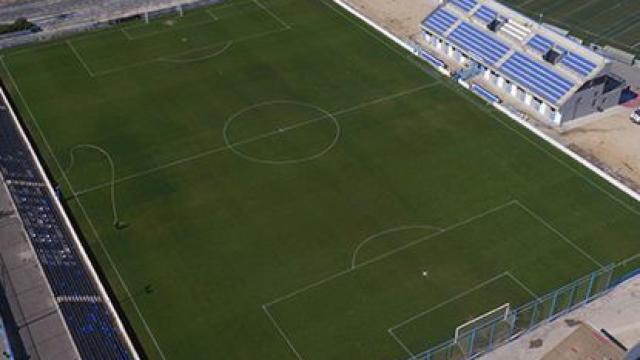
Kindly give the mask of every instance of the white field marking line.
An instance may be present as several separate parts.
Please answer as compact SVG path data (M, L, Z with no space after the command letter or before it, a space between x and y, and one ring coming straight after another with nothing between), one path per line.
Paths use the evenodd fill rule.
M376 32L372 32L368 27L366 27L359 22L353 19L348 15L337 9L333 6L324 0L319 1L326 6L334 12L339 15L345 19L350 23L355 26L359 28L375 40L379 42L383 45L402 58L417 67L421 70L429 69L429 75L433 74L431 67L425 68L422 67L422 63L419 63L412 54L405 52L401 51L393 45L386 41L387 38L380 38ZM441 82L440 77L432 76L436 81Z
M127 296L131 301L138 316L156 348L161 359L166 360L166 358L147 322L137 304L132 294L119 271L112 257L98 233L84 206L79 199L76 199L78 204L94 235L97 241L105 255L116 276ZM56 165L72 193L74 192L72 185L68 177L60 163L57 159L52 149L32 111L5 62L0 56L0 62L7 73L9 78L26 109L31 119Z
M172 167L202 158L212 154L230 150L228 146L224 145L216 148L211 149L180 159L173 161L136 173L116 179L115 183L119 183L141 177ZM332 112L332 116L338 116L360 110L367 107L399 98L416 93L422 90L440 85L440 82L432 82L430 83L372 100L363 102L354 106ZM282 131L276 130L233 143L232 146L239 146L263 139L272 136L276 136L293 129L310 124L317 121L323 120L326 116L322 116L314 119L304 121L290 126ZM110 185L106 182L74 193L74 196L80 196L103 188Z
M113 160L109 153L106 150L99 146L91 144L80 144L73 147L69 152L70 158L70 162L68 166L64 171L68 172L72 169L75 164L75 151L78 150L85 149L97 151L105 157L110 167L111 177L111 184L110 193L112 210L113 220L114 225L117 225L120 221L117 210L115 192L115 185L114 181L115 177L115 165Z
M341 127L336 117L321 107L302 102L290 100L273 100L251 105L240 110L228 118L223 127L222 133L225 145L235 154L249 161L265 164L274 165L291 165L313 160L324 155L333 149L338 142L342 132ZM281 133L286 131L305 126L309 123L314 123L321 120L328 119L335 125L335 134L331 143L321 151L315 154L302 158L283 160L272 160L255 157L245 153L235 147L229 139L228 130L231 123L238 117L250 110L264 106L272 105L275 104L282 104L295 105L310 108L318 112L324 114L315 118L290 125L286 127L279 128L276 132Z
M102 76L111 74L159 61L162 61L163 58L172 57L176 57L198 51L209 49L226 43L231 41L237 44L247 41L264 37L270 35L290 30L288 29L281 28L279 29L271 30L234 39L222 41L196 48L190 49L189 50L165 55L147 60L136 62L126 65L95 72L94 73L95 76Z
M628 263L633 261L637 259L640 259L640 253L638 253L628 258L624 259L617 263L620 265L627 265Z
M263 4L258 0L253 0L253 1L256 5L262 9L279 23L283 26L288 29L292 27L291 26L277 15L270 9Z
M346 269L312 283L275 299L263 305L268 307L298 295L308 290L316 287L336 278L359 269L365 266L383 259L415 245L470 223L499 211L507 207L515 205L513 200L506 203L499 205L445 228L440 232L421 237L409 243L402 246L386 252L380 255L358 265L354 268L350 267Z
M128 32L126 28L121 28L120 31L127 39L128 40L133 41L131 40L135 40L133 38Z
M429 225L408 225L404 226L401 226L381 231L368 237L359 244L353 252L351 264L351 268L355 268L358 253L362 247L371 241L388 234L407 230L420 229L425 229L434 230L440 232L444 231L444 229L437 227Z
M303 358L294 346L293 344L287 335L284 331L280 326L276 320L269 311L265 305L262 306L262 307L264 311L276 329L280 336L284 339L288 346L298 359L302 360Z
M610 25L607 31L603 32L603 36L611 37L613 38L618 36L622 33L626 31L636 25L638 24L634 22L632 25L628 25L629 20L635 20L637 17L637 12L633 12L635 13L628 14L624 16L619 20Z
M598 2L600 0L592 0L584 2L582 5L576 7L572 10L566 13L562 16L562 19L564 19L568 18L574 14Z
M524 210L531 216L535 219L553 232L581 254L600 268L604 270L605 266L572 241L566 236L543 218L521 202L516 199L516 204Z
M390 335L403 349L410 357L409 359L412 360L417 358L416 353L415 355L405 343L390 329L386 330Z
M218 20L210 19L205 20L189 24L183 25L177 25L164 29L138 35L131 35L131 40L138 40L147 38L170 32L173 32L200 26L211 24L216 22Z
M214 21L218 21L219 20L218 16L213 13L210 8L208 8L205 11Z
M95 77L95 75L88 65L83 59L72 43L71 40L67 40L66 43L73 53L78 60L82 65L87 72L90 77Z
M227 51L233 44L233 41L229 41L222 49L212 54L206 55L201 57L188 59L186 60L179 60L168 58L159 58L156 60L162 62L175 63L181 64L184 63L190 63L202 61L210 59L220 55Z
M634 22L634 23L630 25L625 28L620 29L620 31L616 33L612 33L611 36L619 37L627 33L633 29L635 29L639 24L638 22Z
M496 281L504 277L509 277L507 272L505 271L485 281L450 298L438 304L433 306L428 309L418 313L400 322L389 328L388 330L392 332L424 316L443 307L468 295L471 293L476 291L487 285Z
M138 25L116 26L112 28L95 31L90 31L89 34L73 36L73 41L79 41L89 39L116 32L120 32L124 29L131 28L136 28L140 26L144 26L147 24L142 24ZM39 44L26 48L8 52L3 56L8 57L11 55L17 55L36 51L59 45L63 45L65 40L56 40L42 44ZM252 3L252 0L246 0L248 1L225 2L219 5L213 5L208 8L222 9L244 4Z
M510 202L500 205L448 227L439 232L422 237L402 247L394 249L355 267L351 267L341 271L289 293L262 305L262 307L265 311L278 331L283 337L293 351L301 358L299 354L273 316L268 311L268 307L296 296L308 290L319 286L369 264L387 257L397 252L444 233L445 232L464 225L514 204L514 200ZM395 340L410 354L410 350L398 339ZM393 327L387 330L395 337L392 331ZM498 276L504 276L504 273Z
M585 34L587 34L595 37L595 40L605 39L620 46L628 48L632 48L629 44L623 43L617 40L610 37L604 36L603 35L587 29L578 24L571 22L570 26L576 29ZM567 23L560 19L553 17L549 16L545 16L545 19L551 20L557 24ZM520 7L521 6L514 6L520 9L523 13L531 15L534 14L534 11Z
M474 106L488 115L521 138L529 143L569 170L627 210L637 215L640 215L640 211L635 209L596 183L588 177L560 158L543 147L535 141L506 122L502 118L482 104L479 103L466 92L460 92L457 88L453 88L454 91L469 100ZM413 57L409 58L399 51L378 37L377 32L373 34L370 30L333 7L321 0L321 2L347 20L361 29L366 33L389 48L394 52L416 66L421 70L425 69L416 62L412 61ZM435 76L436 81L441 82L446 85L449 83L442 81L440 76ZM581 28L583 32L597 36L599 35ZM538 140L541 137L537 136Z
M509 271L507 271L506 274L516 283L520 286L528 293L534 297L536 299L540 299L540 296L539 296L528 287L520 280L513 274Z
M488 115L506 128L511 131L524 140L579 177L618 204L630 212L640 216L640 210L637 210L620 199L613 194L594 182L594 181L560 158L526 135L510 125L510 122L506 122L491 109L476 101L476 97L471 97L471 93L464 91L464 92L454 88L457 94L469 100L477 108ZM554 146L534 132L527 130L527 133L531 133L539 139L550 145ZM607 180L596 174L599 178L604 180L610 184ZM592 175L594 172L587 168Z

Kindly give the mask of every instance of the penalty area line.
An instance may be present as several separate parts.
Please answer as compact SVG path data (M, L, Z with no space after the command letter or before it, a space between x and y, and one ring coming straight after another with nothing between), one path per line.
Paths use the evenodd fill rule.
M73 45L71 41L72 40L65 40L66 43L75 56L76 58L87 72L90 77L95 77L95 73L91 70L87 63L85 62L80 54L77 50Z
M292 351L301 359L300 355L295 348L289 338L270 312L269 313L268 308L281 302L295 297L309 290L317 287L349 273L356 271L362 267L383 259L407 248L442 234L446 232L467 224L512 205L514 205L514 201L510 201L501 205L497 206L452 225L439 232L418 239L404 246L387 252L355 267L350 266L346 269L307 285L275 299L262 305L263 310L270 319L276 329L288 344ZM438 305L438 308L443 306L501 277L507 276L507 272L503 272L495 277L451 299L444 303ZM415 357L407 347L402 343L400 339L395 340L413 357ZM387 329L391 336L396 337L393 332L399 325ZM428 311L432 311L437 308L433 308ZM424 312L421 316L427 313Z
M282 328L278 323L274 316L270 313L268 309L268 305L264 305L262 306L263 310L274 326L279 334L284 340L287 344L291 351L295 354L298 359L302 360L303 358L299 352L295 347L287 335Z

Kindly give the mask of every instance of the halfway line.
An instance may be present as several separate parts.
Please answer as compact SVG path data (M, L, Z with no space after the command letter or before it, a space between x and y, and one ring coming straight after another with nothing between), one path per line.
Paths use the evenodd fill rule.
M359 110L366 107L412 94L431 87L438 86L441 82L434 82L414 88L359 104L351 107L336 111L332 113L308 120L296 123L285 128L280 129L268 132L243 140L233 143L228 146L226 145L211 149L180 159L176 160L133 174L116 179L114 183L119 183L154 173L169 168L199 159L207 156L213 154L230 150L231 147L239 146L282 134L284 132L289 131L323 120L329 115L334 116L342 115ZM110 185L110 181L78 191L73 193L73 197L77 197L103 188Z

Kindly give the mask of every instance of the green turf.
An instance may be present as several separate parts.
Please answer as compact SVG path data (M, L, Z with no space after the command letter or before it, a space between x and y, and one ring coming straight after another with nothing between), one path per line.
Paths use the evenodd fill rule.
M598 268L599 264L617 262L640 252L640 207L630 199L468 93L463 92L325 0L262 0L218 5L186 13L186 18L162 18L146 26L139 23L3 53L2 71L42 153L60 185L81 228L146 351L154 359L184 359L297 359L293 349L304 359L403 358L406 352L387 330L421 313L395 332L414 352L449 338L458 324L506 302L521 304ZM115 164L115 205L111 201L109 159ZM113 206L119 219L129 226L115 230ZM98 145L107 155L80 145Z
M632 0L505 0L498 0L521 11L535 19L540 19L541 14L544 21L569 30L574 35L589 41L593 41L602 45L611 45L632 53L640 54L640 38L638 34L640 27L638 20L640 13L640 2Z

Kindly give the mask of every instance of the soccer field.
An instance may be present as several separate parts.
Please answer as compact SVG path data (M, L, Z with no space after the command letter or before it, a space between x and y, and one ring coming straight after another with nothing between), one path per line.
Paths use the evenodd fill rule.
M638 34L640 30L640 2L631 0L500 0L504 3L528 15L534 19L539 19L542 14L543 21L571 30L572 34L588 41L593 41L602 45L611 45L636 54L640 54L640 38Z
M478 99L461 90L326 0L238 0L188 12L182 17L158 19L148 25L136 23L2 53L0 72L90 247L149 359L402 359L448 339L458 325L505 303L522 304L596 269L640 254L640 205Z

